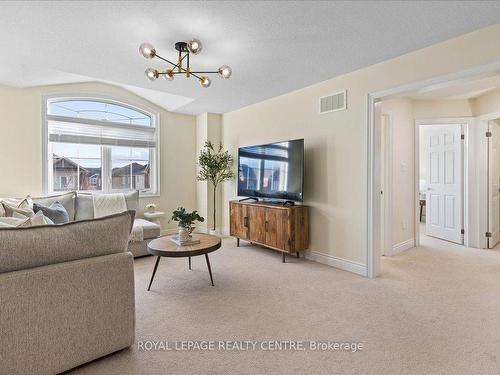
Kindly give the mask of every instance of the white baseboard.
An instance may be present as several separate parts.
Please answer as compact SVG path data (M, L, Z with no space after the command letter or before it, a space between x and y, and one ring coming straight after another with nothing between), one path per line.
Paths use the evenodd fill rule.
M415 247L415 240L416 239L412 238L405 241L399 243L395 245L393 245L392 250L390 255L394 255L401 252L412 248Z
M364 264L348 260L330 255L326 254L316 251L306 251L306 258L317 262L331 266L336 268L350 272L363 276L367 277L367 268Z

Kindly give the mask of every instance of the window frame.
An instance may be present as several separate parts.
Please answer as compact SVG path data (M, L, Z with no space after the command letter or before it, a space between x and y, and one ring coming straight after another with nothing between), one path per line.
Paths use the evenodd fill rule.
M160 196L160 159L161 150L160 138L160 114L152 109L142 105L132 104L125 100L102 94L62 93L42 94L42 177L44 194L50 195L59 194L63 191L54 191L53 186L52 175L49 165L52 156L49 154L50 148L48 136L48 123L51 116L47 114L48 109L48 105L52 102L67 100L86 100L107 103L125 107L143 113L151 118L151 127L155 127L156 148L149 150L151 175L150 188L145 190L139 190L140 197L153 197ZM101 162L102 190L80 190L80 192L98 192L107 193L133 191L132 189L128 190L120 190L112 189L112 161L111 148L114 146L107 146L101 145ZM118 122L108 122L112 124L121 124ZM91 122L99 121L90 119ZM106 121L100 121L106 125ZM130 125L133 126L142 126L140 125Z

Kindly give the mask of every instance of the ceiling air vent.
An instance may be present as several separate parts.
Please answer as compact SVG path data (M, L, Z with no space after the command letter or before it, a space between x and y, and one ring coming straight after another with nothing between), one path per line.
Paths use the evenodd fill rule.
M345 110L347 108L346 97L346 90L341 92L337 92L325 97L320 97L320 114L323 114L341 110Z

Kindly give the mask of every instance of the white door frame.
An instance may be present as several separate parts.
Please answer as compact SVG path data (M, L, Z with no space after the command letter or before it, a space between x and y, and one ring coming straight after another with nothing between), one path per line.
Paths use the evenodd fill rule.
M415 171L414 175L415 197L415 246L420 246L420 222L419 213L420 203L419 205L420 197L419 193L420 188L419 184L420 176L420 126L429 126L443 124L456 124L461 125L462 134L464 135L464 139L462 151L462 167L463 171L462 190L462 220L464 232L464 245L468 247L470 244L469 240L471 233L471 227L469 224L469 214L470 210L469 205L469 169L471 165L469 149L469 141L470 127L476 120L472 117L463 117L459 118L448 118L426 119L419 119L415 120Z
M393 116L392 111L384 110L382 109L381 115L386 117L385 140L385 154L383 155L384 169L384 185L383 194L384 198L383 217L384 222L383 224L384 236L383 247L381 253L388 256L393 255L392 232L393 206L392 201L393 167L392 163L393 157Z
M424 89L439 88L466 82L480 77L496 75L500 67L500 61L482 65L459 72L407 84L384 90L368 93L367 100L367 196L367 276L371 278L377 277L380 273L380 198L380 183L378 173L381 161L380 148L380 121L376 121L375 110L375 103L379 102L383 99L399 96L406 93Z
M486 137L486 133L488 130L488 122L500 118L500 111L496 111L477 117L477 125L481 141L480 142L479 164L481 173L478 179L478 190L480 193L480 197L484 197L484 199L480 199L478 203L479 217L478 216L479 226L479 233L480 231L479 241L480 247L484 249L488 248L487 243L486 233L488 230L488 141Z

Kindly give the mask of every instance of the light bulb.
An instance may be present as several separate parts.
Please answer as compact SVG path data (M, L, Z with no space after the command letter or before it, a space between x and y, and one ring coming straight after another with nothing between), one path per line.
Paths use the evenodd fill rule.
M168 69L164 72L163 77L164 79L168 81L172 81L174 79L174 75L173 74L172 69Z
M232 74L232 70L229 66L225 65L222 65L218 70L219 76L222 78L226 79L230 78Z
M211 81L208 77L204 76L201 76L199 82L202 87L207 88L211 85Z
M201 51L203 47L201 41L195 38L192 38L187 44L187 46L190 52L196 55L197 54Z
M145 73L148 80L152 81L156 80L159 76L159 71L155 69L151 68L147 68L149 69L146 69Z
M139 51L142 56L148 59L152 59L156 55L156 51L154 47L151 44L147 43L142 43L139 48Z

